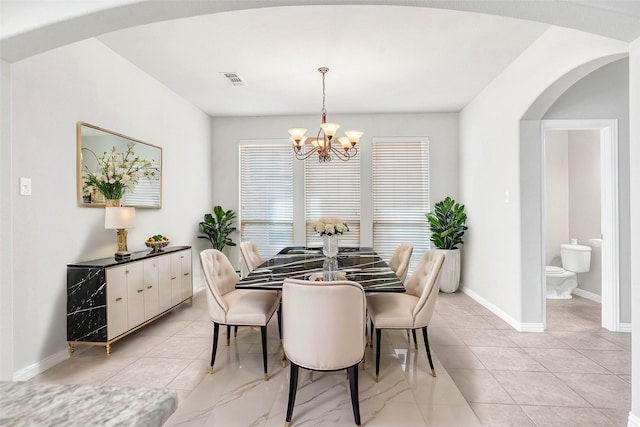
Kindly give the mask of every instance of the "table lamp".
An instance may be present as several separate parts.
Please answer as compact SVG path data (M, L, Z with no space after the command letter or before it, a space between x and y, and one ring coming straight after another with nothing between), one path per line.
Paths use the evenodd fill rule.
M127 248L127 228L135 228L135 208L131 207L105 207L105 229L117 229L117 239L118 249L114 256L116 260L130 259L131 255Z

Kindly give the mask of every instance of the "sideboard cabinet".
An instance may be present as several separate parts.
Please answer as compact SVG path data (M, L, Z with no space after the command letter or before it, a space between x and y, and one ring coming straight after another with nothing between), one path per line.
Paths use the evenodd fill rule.
M106 347L107 354L111 354L111 344L119 339L157 319L193 297L191 246L167 247L158 253L141 252L133 253L129 260L117 260L109 258L71 264L67 264L67 338L70 353L74 352L75 345L80 344L101 345Z

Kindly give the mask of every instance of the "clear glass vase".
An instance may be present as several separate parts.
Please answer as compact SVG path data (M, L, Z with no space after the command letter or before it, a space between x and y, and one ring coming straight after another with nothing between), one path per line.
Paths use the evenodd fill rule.
M326 257L331 258L335 258L338 253L338 235L334 234L335 235L323 235L323 253Z

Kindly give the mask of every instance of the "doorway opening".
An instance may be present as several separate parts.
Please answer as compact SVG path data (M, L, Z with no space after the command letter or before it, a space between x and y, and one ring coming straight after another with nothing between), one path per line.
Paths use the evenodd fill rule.
M601 302L601 327L613 331L620 331L619 303L618 205L617 120L542 120L542 127L544 158L553 148L547 147L547 143L552 144L554 138L576 135L585 138L595 137L599 142L599 153L585 154L588 149L586 145L577 148L578 157L594 159L599 163L592 169L599 169L599 182L591 183L592 193L599 193L599 212L574 212L575 223L573 228L569 227L569 216L566 217L567 224L558 224L560 231L556 230L549 224L545 225L542 253L546 265L560 263L553 252L560 236L570 236L566 233L582 231L583 235L579 243L591 247L593 259L591 266L596 267L590 272L595 273L600 270L599 278L593 275L584 277L587 281L573 293ZM548 212L549 205L553 203L548 196L562 201L562 191L545 190L544 212ZM584 194L578 194L573 206L578 210L591 203L592 209L595 201L588 202ZM543 310L546 329L546 317L547 276L543 275ZM593 224L594 217L599 219L599 236L596 231L598 226ZM543 188L548 188L547 175L543 174L544 183ZM578 183L576 188L590 188L584 183ZM544 159L544 171L550 166ZM571 243L571 238L566 238L564 243Z

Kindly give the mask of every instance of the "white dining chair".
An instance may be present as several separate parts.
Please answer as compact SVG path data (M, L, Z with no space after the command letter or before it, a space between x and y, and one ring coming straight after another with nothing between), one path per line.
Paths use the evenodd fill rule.
M279 307L280 297L274 292L258 290L236 290L235 285L240 279L227 257L220 251L213 249L208 249L200 252L200 261L202 277L205 284L208 309L211 320L214 326L214 331L212 351L209 373L213 373L220 325L227 325L227 345L229 345L230 326L259 326L261 331L264 374L264 379L268 380L266 343L267 339L266 326ZM279 331L281 317L278 314Z
M381 333L382 329L411 329L414 333L417 328L422 329L426 351L432 375L436 376L428 341L427 329L433 314L439 289L435 284L444 260L444 256L441 252L433 251L428 251L423 256L414 272L405 283L406 293L378 293L367 296L367 304L368 314L371 320L371 327L376 329L376 381L379 380Z
M244 264L247 270L247 273L249 273L264 262L264 260L259 253L255 244L249 241L244 241L239 244Z
M397 247L393 254L389 262L389 266L396 274L400 280L404 283L409 269L410 260L412 255L413 249L413 244L409 243L403 243Z
M290 279L285 279L282 292L283 318L283 342L285 354L290 362L290 377L289 394L285 427L290 425L294 408L298 381L298 372L300 367L314 371L332 371L346 369L349 377L351 402L356 426L361 424L358 391L358 364L363 360L365 349L365 295L361 284L349 281L327 281L321 282Z

